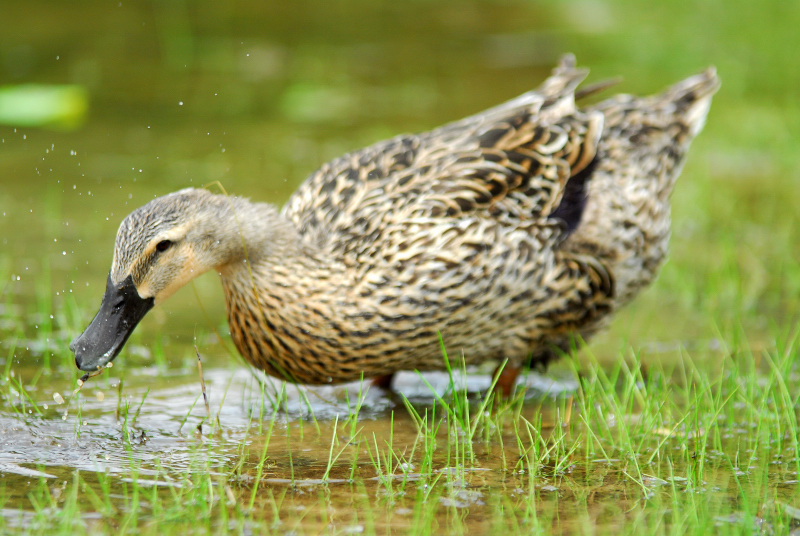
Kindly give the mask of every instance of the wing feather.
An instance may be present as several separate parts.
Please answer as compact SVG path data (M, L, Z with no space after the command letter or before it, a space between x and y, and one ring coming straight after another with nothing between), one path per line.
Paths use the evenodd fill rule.
M307 235L315 236L320 244L351 251L357 250L380 237L381 229L395 221L424 218L459 218L467 214L508 224L541 220L543 224L558 208L570 179L586 169L595 157L604 119L602 112L596 111L585 113L577 110L574 101L574 90L586 75L586 71L574 68L574 58L567 56L540 87L499 106L424 134L399 136L343 156L323 166L308 178L286 205L284 212Z

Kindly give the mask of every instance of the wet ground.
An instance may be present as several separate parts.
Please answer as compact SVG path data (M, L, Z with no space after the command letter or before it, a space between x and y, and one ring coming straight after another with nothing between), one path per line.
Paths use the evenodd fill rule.
M800 21L792 7L766 1L755 11L745 2L728 3L724 12L713 2L681 2L643 8L621 2L310 2L37 2L6 0L0 9L0 86L17 89L26 84L75 87L86 99L87 111L42 128L0 123L0 528L44 532L158 532L164 522L176 532L271 531L278 533L475 533L578 534L779 533L795 526L798 488L796 326L800 265L797 235L800 120L795 100L800 73L787 51ZM253 375L219 344L215 329L230 349L221 290L211 273L148 314L113 368L73 395L78 375L66 344L89 323L103 293L117 227L126 214L159 194L220 181L229 192L280 205L311 171L333 157L395 134L425 130L494 105L536 86L565 50L592 69L590 82L621 74L620 92L650 93L715 63L724 83L677 187L671 259L656 285L625 310L578 358L526 376L527 392L513 403L494 410L484 404L491 366L453 379L470 393L469 403L460 402L446 373L402 374L391 393L359 384L299 389ZM210 409L203 402L194 343L201 355Z

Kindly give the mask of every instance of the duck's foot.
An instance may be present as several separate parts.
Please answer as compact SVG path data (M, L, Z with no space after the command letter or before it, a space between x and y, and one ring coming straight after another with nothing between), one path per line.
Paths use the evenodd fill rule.
M499 366L493 374L493 378L496 378L495 391L500 393L506 399L510 398L514 391L517 380L521 370L521 367L514 367L507 363L503 366Z
M391 390L391 385L393 380L394 374L389 374L385 375L379 376L372 378L371 383L374 386L387 390Z

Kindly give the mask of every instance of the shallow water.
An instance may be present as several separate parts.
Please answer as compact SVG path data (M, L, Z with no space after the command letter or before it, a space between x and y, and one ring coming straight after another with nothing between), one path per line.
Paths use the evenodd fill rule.
M726 528L775 524L736 506L739 488L768 485L771 504L792 503L797 495L798 469L789 436L782 446L768 446L769 462L732 467L730 454L740 451L744 461L753 451L754 427L735 419L725 426L721 452L710 448L698 458L706 467L672 461L673 453L699 448L691 432L670 438L658 430L636 441L666 441L665 462L652 460L653 447L635 454L643 470L639 485L632 482L630 452L608 445L548 458L533 470L526 455L532 444L510 427L474 443L474 459L458 449L460 429L447 427L427 437L438 444L426 467L419 426L398 395L360 384L299 388L269 379L261 383L245 369L205 368L204 375L211 413L203 405L196 371L189 368L167 375L148 368L125 376L122 388L113 373L89 380L77 397L67 393L65 404L55 404L50 388L28 389L41 412L7 397L0 418L0 468L5 501L2 511L5 527L36 528L51 514L40 506L44 496L56 507L65 504L77 479L113 506L108 512L83 497L77 520L88 531L116 529L132 513L141 518L138 531L160 521L159 504L177 493L189 493L199 485L197 475L213 480L220 501L226 492L240 505L253 504L251 523L254 530L265 520L280 533L428 531L437 525L450 532L507 530L509 522L518 532L585 533L588 523L603 532L664 520L680 526L684 509L733 503L713 520L722 535ZM582 433L563 411L577 393L578 383L529 373L527 401L516 406L522 418L535 424L546 447L555 439ZM429 412L451 381L445 373L403 374L395 381L395 390L411 399L418 414ZM456 375L454 382L472 392L473 410L489 383L486 375ZM644 417L636 412L621 417L633 424ZM398 459L374 461L390 451ZM132 503L133 489L143 497ZM767 434L772 444L780 436ZM347 420L358 411L358 420ZM217 513L213 526L220 527Z
M159 532L159 523L197 532L271 530L278 533L493 532L555 534L703 532L757 532L793 526L782 506L797 506L796 432L783 408L797 406L797 371L788 365L780 383L771 376L780 357L797 355L792 343L800 291L800 243L797 238L800 122L795 95L800 73L786 49L800 23L797 12L768 1L755 11L745 2L728 2L725 18L714 1L640 7L622 2L312 2L37 2L4 0L0 15L0 86L75 84L87 91L89 108L81 126L47 129L0 126L0 527L43 532ZM214 329L229 343L219 282L205 275L147 316L112 369L72 394L78 375L66 344L90 322L103 292L118 224L126 214L154 197L185 187L221 183L228 192L280 205L311 171L333 157L395 134L425 130L494 105L536 86L565 50L593 69L590 81L623 74L622 92L648 93L716 63L724 80L705 131L696 142L676 191L672 258L656 285L625 310L577 361L563 361L546 373L529 373L525 398L496 418L477 419L492 367L455 374L455 384L470 391L470 422L477 422L474 441L464 441L465 427L437 401L453 404L449 375L404 373L396 379L394 394L356 384L298 389L252 375L221 347ZM620 409L608 391L578 410L592 384L578 384L592 370L607 371L620 399L636 401ZM661 373L667 380L657 424L648 424L647 396L625 398ZM651 371L626 384L620 356ZM194 344L200 349L211 414L202 401ZM687 378L710 382L707 390L686 391ZM742 373L740 384L726 376L732 368ZM707 444L694 439L713 428Z
M268 464L259 478L260 486L274 493L291 490L289 510L320 509L319 493L326 494L325 508L351 509L356 484L370 494L385 492L385 477L410 486L431 476L420 474L410 461L392 476L376 475L370 440L385 441L391 432L393 444L409 446L418 440L418 427L404 409L400 396L359 382L339 386L299 387L256 375L242 368L205 368L204 378L210 402L210 413L204 408L197 371L190 370L167 375L148 368L126 376L120 389L120 378L109 374L88 380L78 395L64 392L62 405L54 400L58 395L48 387L26 389L31 398L26 403L7 397L0 420L0 472L5 492L4 515L8 524L25 526L31 491L41 485L57 491L79 473L84 481L102 490L97 478L110 482L111 501L122 498L112 491L127 482L139 487L180 488L192 485L184 479L187 472L194 471L231 481L231 485L252 486L259 453L270 442ZM468 466L439 458L434 473L445 473L451 490L437 498L445 507L460 508L484 506L483 497L505 487L506 459L491 449L478 453L478 463ZM450 379L446 373L401 373L394 382L395 390L413 402L420 412L434 404L437 396L445 396ZM571 379L559 380L532 373L525 380L530 387L529 398L540 400L524 410L530 418L547 418L551 411L541 409L541 401L575 392L576 384ZM476 395L490 386L488 375L457 375L455 385ZM332 437L348 462L328 468ZM357 434L344 422L358 408ZM411 513L414 503L413 496L407 500L409 508L398 508L399 519ZM246 469L232 479L230 469L237 462ZM392 501L406 495L406 490L388 494ZM514 446L505 455L519 457ZM81 517L87 522L95 516L89 512ZM148 515L148 506L141 505L143 515ZM272 405L276 399L282 400L277 408Z
M319 431L332 428L336 419L345 420L357 404L360 408L359 415L371 427L370 421L378 421L378 429L393 411L402 409L400 394L421 407L430 406L438 396L445 396L450 380L446 373L429 372L422 376L408 372L399 373L394 382L396 394L358 382L334 386L302 387L281 382L246 369L205 369L203 374L211 410L210 417L204 405L197 371L166 375L153 370L140 370L121 379L117 375L90 379L78 394L57 392L46 389L26 389L37 408L29 402L11 401L23 415L6 414L0 423L5 448L0 456L3 471L29 477L38 476L55 477L48 473L50 467L125 474L131 453L127 452L122 429L127 414L130 425L146 435L137 442L146 448L134 454L145 474L155 470L146 466L157 460L161 469L171 474L187 470L185 455L194 450L197 441L218 420L222 431L208 439L212 444L220 439L220 446L238 443L257 421L263 433L264 421L275 419L283 428L304 422L312 436L324 442L330 435ZM560 380L531 373L525 380L530 398L555 397L573 393L578 385L570 379ZM457 375L456 388L476 393L489 388L490 377L485 375ZM120 405L130 408L120 418ZM277 412L272 405L277 398L281 400ZM65 399L61 404L54 400L59 394ZM226 460L223 448L218 462Z

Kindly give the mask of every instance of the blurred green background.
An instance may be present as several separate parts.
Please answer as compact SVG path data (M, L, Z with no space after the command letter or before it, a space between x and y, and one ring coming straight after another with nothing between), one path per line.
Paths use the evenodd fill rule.
M800 113L797 108L800 67L795 54L800 24L800 3L702 0L647 3L621 0L531 1L482 1L418 0L398 2L301 0L292 2L163 0L148 2L3 0L0 10L0 126L0 302L19 311L0 324L0 339L20 330L35 339L36 316L49 308L71 310L53 336L67 342L92 316L104 288L117 226L127 213L152 198L178 189L220 181L229 192L280 205L311 171L334 156L399 133L426 130L509 99L539 84L562 53L575 52L579 63L592 69L589 82L621 74L624 80L601 97L618 92L653 93L712 64L717 66L723 85L713 103L706 128L695 143L674 195L674 228L671 259L654 287L626 309L594 347L600 359L615 359L625 343L655 356L683 347L714 348L722 340L741 340L743 346L769 347L795 324L800 286L800 239L797 228L800 199ZM208 327L191 290L185 290L146 318L136 337L146 345L155 333L188 343L198 325ZM28 86L69 92L79 100L53 105L63 116L25 121L7 111L3 122L2 102ZM215 275L200 279L197 289L214 323L224 325L223 302ZM19 359L36 364L42 355L32 344ZM21 115L41 113L44 105L35 100Z

